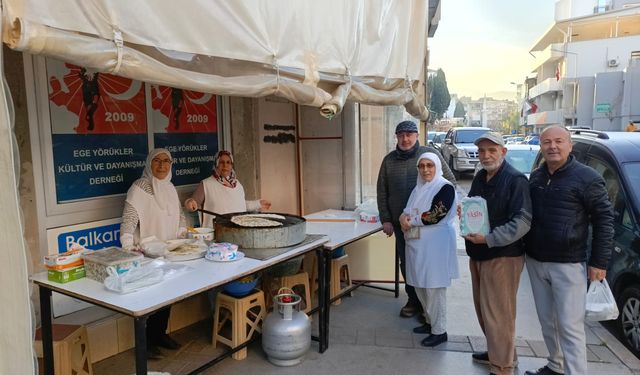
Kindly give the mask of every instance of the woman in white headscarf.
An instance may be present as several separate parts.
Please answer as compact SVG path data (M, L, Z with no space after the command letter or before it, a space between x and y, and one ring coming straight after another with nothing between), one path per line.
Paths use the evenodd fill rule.
M131 249L143 238L154 236L161 240L175 239L182 236L186 233L185 217L182 212L177 192L171 181L172 175L171 171L173 160L169 150L158 148L151 151L148 156L142 177L135 181L128 191L124 206L123 219L120 231L120 238L123 248ZM165 357L157 347L160 346L169 349L178 349L181 345L166 334L171 307L160 310L148 317L146 330L147 342L147 357L151 359L157 359Z
M194 211L200 208L221 214L236 212L265 210L271 207L271 203L265 199L257 200L245 200L245 194L243 186L236 178L235 172L233 168L233 158L231 153L225 150L221 150L214 156L214 167L212 171L212 175L200 182L198 186L190 198L185 201L185 208ZM210 228L213 227L212 216L204 213L201 226Z
M142 177L135 181L127 192L123 214L120 237L123 248L130 249L142 239L153 236L161 240L175 239L186 233L186 222L175 187L171 182L172 175L171 171L173 160L169 151L162 148L158 148L151 151L147 157Z
M406 244L407 283L415 288L418 298L422 305L427 324L415 328L413 332L430 334L420 343L424 346L431 347L447 341L446 324L446 288L450 286L452 280L459 277L456 250L455 212L456 195L454 186L443 177L440 159L436 154L428 152L420 156L417 163L418 172L417 183L400 218L401 227L405 234Z

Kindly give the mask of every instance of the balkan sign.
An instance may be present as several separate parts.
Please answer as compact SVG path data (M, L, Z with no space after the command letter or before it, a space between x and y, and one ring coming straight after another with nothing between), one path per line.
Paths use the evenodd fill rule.
M113 246L120 246L120 219L111 219L56 228L48 229L47 234L48 254L62 253L69 250L74 242L79 244L88 249L95 250Z
M112 224L110 225L62 233L58 235L58 246L59 252L63 252L69 250L74 242L88 249L95 250L113 246L120 246L120 224ZM59 249L65 249L62 251Z
M94 72L84 68L47 58L47 72L49 83L49 94L54 172L56 187L56 196L58 203L101 196L125 193L134 181L141 175L148 150L147 122L146 115L144 86L141 82L104 73Z
M218 149L216 98L214 95L179 89L163 86L151 85L151 92L153 113L152 120L154 127L154 146L167 148L171 152L174 159L172 181L175 186L193 184L199 182L210 175L213 167L213 158Z

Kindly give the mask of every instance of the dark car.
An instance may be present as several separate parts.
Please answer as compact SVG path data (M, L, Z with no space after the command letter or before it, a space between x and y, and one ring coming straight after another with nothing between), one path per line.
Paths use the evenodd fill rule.
M590 130L572 129L573 153L579 161L593 168L601 174L605 180L608 193L614 209L614 223L615 233L613 250L606 277L617 301L620 312L617 325L624 338L624 342L636 355L640 355L640 133L618 132L603 132Z
M440 151L444 142L445 133L441 133L443 134L436 134L433 139L430 143L433 147Z
M435 146L435 143L437 139L439 143L441 143L443 138L446 133L447 132L429 131L427 135L427 145L431 146Z

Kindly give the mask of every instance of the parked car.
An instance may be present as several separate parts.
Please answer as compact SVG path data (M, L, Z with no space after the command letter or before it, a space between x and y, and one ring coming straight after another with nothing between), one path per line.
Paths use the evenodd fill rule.
M427 145L431 146L435 146L434 141L435 137L439 135L444 135L447 133L445 132L429 131L427 135Z
M478 155L477 146L474 145L474 141L483 134L492 129L480 127L459 127L450 129L445 136L444 143L440 150L445 161L447 161L454 174L458 175L462 172L469 171L473 172L478 161Z
M523 142L523 144L535 145L539 145L539 135L535 134L536 135L530 135L525 138Z
M507 142L505 143L508 145L515 144L519 144L523 143L525 138L524 137L516 136L517 137L513 137L509 138Z
M441 133L443 134L436 134L431 142L432 146L438 150L441 151L445 136L446 133Z
M579 161L592 167L602 175L606 183L608 193L614 209L614 242L611 260L608 267L607 278L617 302L620 312L617 322L617 327L624 339L624 344L636 354L640 356L640 133L618 132L603 132L591 130L572 129L573 153Z
M521 144L519 145L513 144L506 146L508 150L505 159L508 163L521 172L525 174L528 178L533 167L540 148L538 145L531 145ZM477 163L474 174L475 174L482 169L481 163Z

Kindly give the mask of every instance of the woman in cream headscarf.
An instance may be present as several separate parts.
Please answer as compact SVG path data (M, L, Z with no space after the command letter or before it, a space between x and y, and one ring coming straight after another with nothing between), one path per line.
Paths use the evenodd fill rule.
M456 234L454 225L456 192L453 185L443 177L440 159L436 154L428 152L420 156L417 163L418 171L417 183L400 218L401 227L405 234L406 244L407 283L415 287L416 293L422 305L427 323L414 329L414 333L426 333L430 335L421 341L423 346L431 347L447 341L446 324L446 288L451 285L451 280L459 277L456 253Z
M244 188L236 178L235 172L233 168L233 157L229 151L221 150L216 155L214 159L214 168L211 176L201 181L191 197L185 201L185 208L194 211L200 207L206 210L222 214L236 212L266 210L272 205L268 200L245 200ZM210 228L213 227L212 216L204 213L201 226Z
M142 177L135 181L127 193L124 210L120 236L123 248L127 249L131 248L143 238L154 236L161 240L175 239L186 232L185 218L182 212L180 202L175 188L171 181L172 174L171 169L173 161L168 149L158 148L151 151L146 160L146 164Z
M143 238L154 236L161 240L175 239L186 234L185 219L175 187L171 182L171 168L173 160L169 151L162 148L151 150L146 160L146 165L142 177L135 181L128 191L124 206L123 219L120 231L120 238L123 248L131 249ZM149 316L147 323L147 357L153 359L163 358L162 354L157 347L161 346L170 349L178 349L180 345L166 334L167 327L170 314L170 308L165 308Z

